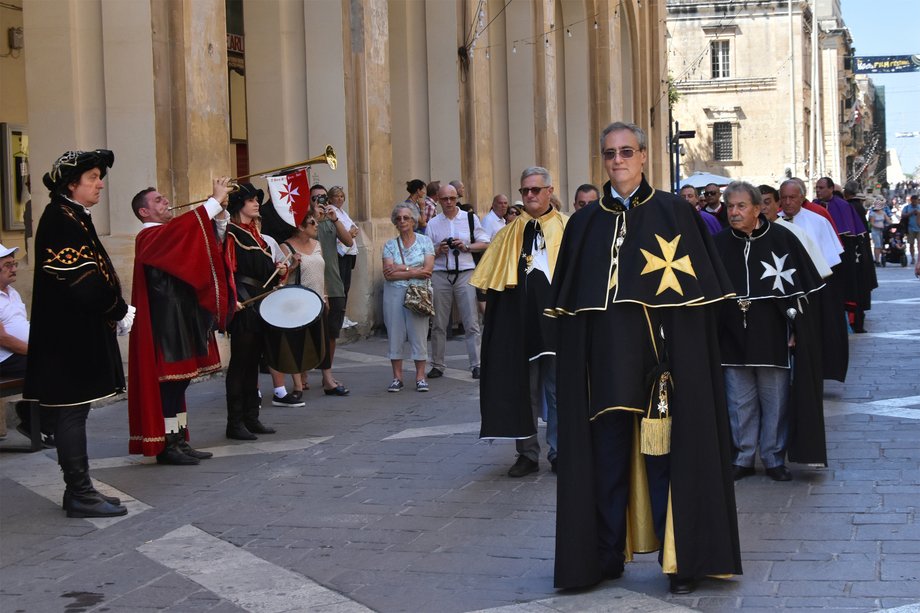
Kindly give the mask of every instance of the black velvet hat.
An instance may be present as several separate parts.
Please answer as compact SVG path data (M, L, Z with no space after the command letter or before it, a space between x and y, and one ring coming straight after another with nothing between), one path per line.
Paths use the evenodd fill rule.
M61 155L53 164L51 171L43 175L43 183L51 193L60 192L61 188L79 180L83 173L97 167L100 171L100 177L105 178L108 169L114 164L114 154L111 150L98 149L93 151L68 151Z
M262 205L265 192L261 189L257 189L250 183L242 183L239 190L233 192L229 195L227 211L232 215L240 211L247 200L254 198Z

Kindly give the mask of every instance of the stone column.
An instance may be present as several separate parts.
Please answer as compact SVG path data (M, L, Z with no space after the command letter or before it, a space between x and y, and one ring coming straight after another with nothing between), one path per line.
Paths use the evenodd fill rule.
M492 140L490 64L483 49L489 46L488 30L485 35L476 41L476 47L460 61L461 82L460 124L462 128L461 141L461 175L467 190L466 201L472 204L476 213L480 215L488 210L491 202L494 181L492 160L493 156ZM479 1L465 0L463 4L463 18L461 22L461 32L477 32L479 19Z
M556 47L551 34L541 35L555 28L553 7L548 7L544 1L534 5L534 26L538 35L535 48L535 119L536 163L548 169L553 177L560 177L560 164L559 107L557 91L557 64Z
M154 96L156 108L157 183L161 190L171 185L173 201L183 203L206 197L211 191L212 177L228 174L231 168L229 148L229 100L227 70L225 5L223 0L180 0L168 3L152 2L154 81Z

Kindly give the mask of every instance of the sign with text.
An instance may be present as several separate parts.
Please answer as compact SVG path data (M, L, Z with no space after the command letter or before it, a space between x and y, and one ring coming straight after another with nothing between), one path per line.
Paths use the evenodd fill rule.
M854 72L858 74L875 73L887 73L914 72L920 70L920 55L903 55L899 56L876 56L854 57L856 63Z

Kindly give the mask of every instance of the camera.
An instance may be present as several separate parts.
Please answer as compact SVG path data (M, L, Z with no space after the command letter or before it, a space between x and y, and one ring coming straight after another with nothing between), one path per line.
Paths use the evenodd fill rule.
M449 238L444 239L444 242L450 250L458 250L460 246L460 241L451 237L447 237Z
M325 195L320 195L316 197L316 201L318 204L325 205L327 201L327 196Z

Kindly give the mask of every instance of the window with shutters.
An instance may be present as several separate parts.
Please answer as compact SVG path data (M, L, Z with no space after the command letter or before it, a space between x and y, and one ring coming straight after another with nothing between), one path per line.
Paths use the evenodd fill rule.
M728 78L730 74L729 41L724 40L710 42L711 58L711 73L713 79Z
M730 161L734 159L732 126L730 122L717 122L713 124L713 156L715 161Z

